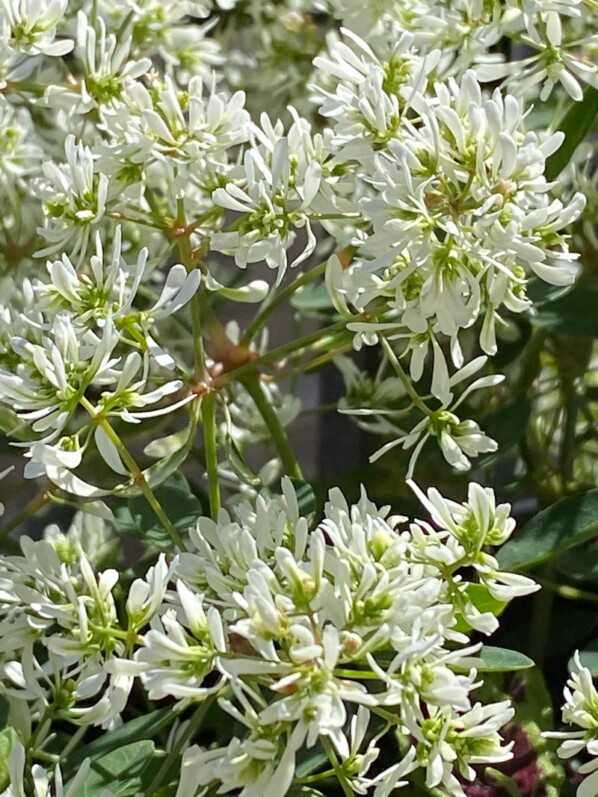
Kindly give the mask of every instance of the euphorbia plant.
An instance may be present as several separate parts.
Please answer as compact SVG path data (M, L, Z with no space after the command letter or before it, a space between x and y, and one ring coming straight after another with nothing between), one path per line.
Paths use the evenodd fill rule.
M593 338L598 335L593 304L596 188L591 146L598 93L596 0L355 3L351 0L260 2L3 0L0 11L0 285L0 425L22 475L40 488L22 511L13 511L0 536L0 795L192 797L232 792L245 797L419 794L464 796L492 782L514 795L524 788L508 766L516 739L536 747L539 786L552 795L566 777L545 737L541 712L526 718L496 674L524 670L534 664L520 649L485 644L511 600L534 596L530 651L541 665L548 654L551 595L596 602L587 571L575 581L565 555L594 553L595 521ZM375 440L357 479L327 493L317 473L306 480L291 426L302 413L295 377L340 368L346 389L337 406ZM562 755L598 754L598 698L582 652L568 688L563 720L584 730L563 734ZM282 340L274 318L276 310L317 319L318 328ZM545 508L517 538L512 510L487 482L522 506ZM65 511L34 540L29 522L57 503ZM595 794L595 765L582 766L579 797ZM374 366L363 370L351 353L365 347ZM458 477L474 466L476 482Z

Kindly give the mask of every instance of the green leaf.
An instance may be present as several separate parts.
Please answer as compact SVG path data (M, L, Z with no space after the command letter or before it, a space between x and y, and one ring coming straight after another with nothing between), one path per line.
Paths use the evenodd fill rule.
M89 757L93 762L100 760L108 754L120 748L125 748L140 741L155 738L158 732L174 720L175 714L172 707L165 707L129 721L108 733L103 734L90 743L74 751L61 766L65 779L73 777L84 760Z
M589 669L594 678L598 677L598 639L595 639L587 645L584 649L580 651L580 658L581 664ZM570 670L573 669L574 663L573 657L570 658L568 666Z
M30 426L21 421L14 411L6 407L0 407L0 430L8 436L20 442L29 442L38 439L38 435L32 431Z
M14 728L8 727L3 730L0 734L0 792L3 792L10 784L9 765L12 748L20 741L18 735Z
M10 705L8 700L5 696L0 694L0 730L3 730L7 726L10 710Z
M598 337L598 315L595 310L598 305L598 291L578 285L559 298L537 308L530 316L531 323L535 326L573 335L594 338Z
M305 785L294 785L287 793L287 797L325 797L324 793L312 787Z
M303 778L314 773L328 763L328 756L321 746L316 746L310 749L303 748L298 752L297 761L295 772L296 777Z
M580 546L564 553L558 560L558 569L560 573L567 582L579 586L583 586L592 588L598 592L598 550L590 548L586 546Z
M546 636L550 641L547 656L552 658L563 655L570 655L572 650L583 646L591 639L598 624L598 614L595 609L568 601L564 605L559 605L551 612L549 628ZM529 649L529 618L522 618L521 622L504 630L501 634L501 643L510 648L524 651Z
M322 314L328 314L335 310L327 290L324 281L316 284L309 284L302 287L295 292L290 300L291 306L300 312L304 317L321 317Z
M80 797L99 797L104 790L109 790L116 797L132 797L145 789L144 774L147 779L148 767L154 752L154 743L148 740L136 742L117 749L93 762L91 766L91 770L80 791Z
M246 462L242 452L231 434L227 431L224 442L225 451L227 456L227 463L239 479L246 484L259 488L262 483L257 475L254 473Z
M528 298L535 307L555 301L571 291L573 286L567 285L562 286L552 285L537 277L533 277L528 280L526 284L526 293Z
M567 550L597 537L598 533L598 490L592 490L567 497L541 512L532 519L515 538L509 541L498 551L497 558L501 568L510 571L523 571L549 560Z
M535 666L533 660L522 653L508 649L485 645L483 645L479 655L483 662L477 669L481 672L510 672L528 669Z
M574 152L590 130L598 113L598 90L588 85L584 92L583 99L579 102L571 101L564 115L559 121L557 128L565 133L565 140L559 149L547 159L545 171L546 179L550 181L555 180L569 163Z
M161 547L171 547L171 539L163 527L144 497L136 497L118 505L115 510L115 528L120 533L128 534ZM180 475L174 475L154 490L155 495L167 515L177 530L184 535L188 530L203 513L201 502L191 491L187 481Z
M507 603L498 600L491 595L487 587L481 584L472 583L467 586L465 591L468 598L475 608L482 613L490 612L497 617L501 615L507 605ZM470 632L472 628L463 615L459 615L456 623L454 627L455 630L466 633Z

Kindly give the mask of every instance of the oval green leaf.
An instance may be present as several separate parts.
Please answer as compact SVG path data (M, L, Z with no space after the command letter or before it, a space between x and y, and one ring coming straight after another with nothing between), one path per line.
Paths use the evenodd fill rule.
M511 571L524 571L549 560L569 549L598 537L598 490L593 490L567 497L539 513L511 540L506 543L496 554L501 569Z
M529 669L535 666L534 661L524 654L520 652L498 647L483 645L479 655L482 660L483 664L477 668L479 672L510 672Z

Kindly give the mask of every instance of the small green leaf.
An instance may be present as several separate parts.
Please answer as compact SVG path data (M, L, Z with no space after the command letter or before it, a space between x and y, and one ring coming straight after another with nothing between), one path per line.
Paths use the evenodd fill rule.
M572 290L572 286L568 285L560 286L556 285L552 285L536 277L528 279L526 286L526 293L527 297L532 303L535 308L545 304L550 303L560 298Z
M12 748L20 741L18 735L14 728L8 727L3 730L0 734L0 792L3 792L10 784L9 765Z
M174 720L175 714L171 707L166 707L151 712L145 715L129 721L108 733L103 734L89 744L79 748L69 755L65 763L61 764L62 769L65 779L73 777L80 766L86 758L90 758L92 763L101 759L113 751L130 746L134 743L156 737L157 733L163 728L169 725Z
M293 295L290 301L291 306L300 312L303 316L310 317L319 317L323 314L329 314L335 310L327 290L324 282L314 284L309 284L297 290Z
M128 534L161 547L171 547L171 540L144 497L136 497L118 505L115 510L115 527L118 532ZM192 493L186 480L180 475L174 475L154 490L157 499L176 529L184 535L203 512L199 499Z
M562 553L567 550L597 537L598 533L598 489L567 497L536 515L513 539L508 541L497 553L497 558L501 568L510 571L525 571Z
M303 778L316 772L328 763L328 756L321 746L317 746L310 749L303 748L298 752L297 761L295 772L296 777Z
M481 672L510 672L528 669L535 666L533 660L522 653L504 648L483 645L479 655L483 662L483 664L477 668Z
M287 797L325 797L324 793L310 786L304 785L294 785L287 793Z
M577 336L594 338L598 337L598 315L595 310L598 305L598 291L586 287L576 286L561 297L539 307L530 316L530 322L536 327L547 328L559 332Z
M90 773L80 791L80 797L99 797L104 790L108 790L115 797L133 797L144 789L144 778L154 752L154 742L146 740L124 746L92 762Z
M8 436L20 442L28 442L36 440L38 437L27 424L22 421L14 411L6 407L0 407L0 430Z
M228 431L225 436L224 445L227 457L227 463L239 479L244 483L259 488L262 484L258 476L254 473L246 462L242 452L231 434Z
M585 546L580 546L564 553L558 560L558 569L560 573L567 582L579 586L589 587L598 592L598 550Z
M500 616L508 604L498 600L493 597L486 586L482 584L471 583L466 588L465 592L470 601L476 609L482 613L490 612L496 617ZM466 633L470 632L472 628L463 615L459 615L455 624L454 629L460 632Z
M598 677L598 639L595 639L587 645L584 649L580 651L580 658L581 664L589 669L594 678ZM572 656L568 664L570 671L574 666L574 660Z
M556 129L565 132L565 139L560 148L547 159L545 171L546 179L550 181L555 180L569 163L575 150L583 140L592 127L595 119L598 114L598 90L591 86L587 86L584 92L583 99L579 102L571 100L565 113L557 125Z

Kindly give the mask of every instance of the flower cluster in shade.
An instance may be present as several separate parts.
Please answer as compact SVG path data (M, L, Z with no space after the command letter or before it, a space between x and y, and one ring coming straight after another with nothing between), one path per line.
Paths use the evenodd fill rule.
M480 644L469 641L474 630L489 636L499 625L494 613L477 610L471 586L503 604L537 589L527 577L501 572L488 547L504 543L515 527L507 504L496 506L493 491L472 483L464 505L445 499L434 488L425 494L411 484L431 519L411 522L374 505L363 492L358 503L350 506L337 488L331 492L321 520L314 526L300 512L292 483L284 479L281 497L263 494L237 506L234 518L222 509L216 522L202 517L190 531L188 548L168 562L163 554L142 579L133 580L122 608L116 595L119 572L100 566L109 546L101 503L94 515L79 516L66 536L53 529L39 542L23 538L23 555L4 558L0 570L1 689L15 711L51 710L52 717L74 724L111 726L125 708L134 679L138 678L151 701L174 700L180 708L216 699L240 728L224 747L189 746L184 753L177 797L193 797L207 788L240 789L243 795L284 796L293 783L299 751L324 746L357 793L387 794L407 783L413 771L423 768L427 785L451 796L463 795L462 782L475 778L475 765L506 761L511 747L502 741L501 730L514 715L509 701L484 705L476 700ZM376 765L381 736L396 739L398 762L385 769Z

